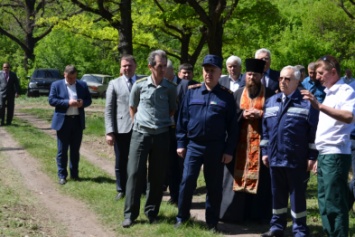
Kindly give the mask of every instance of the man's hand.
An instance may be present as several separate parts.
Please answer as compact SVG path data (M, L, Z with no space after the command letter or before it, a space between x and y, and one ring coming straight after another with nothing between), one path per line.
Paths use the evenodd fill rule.
M82 100L70 99L69 102L69 106L74 107L79 107L79 104L81 104L81 107L83 103ZM81 102L82 103L79 102L80 100Z
M268 156L266 155L262 157L263 164L267 167L269 167L269 165Z
M222 162L222 163L227 164L231 162L233 158L232 155L224 154L223 153Z
M178 156L182 158L185 158L186 154L186 148L178 148L177 151Z
M106 137L106 141L108 145L113 146L115 142L115 136L111 133L109 134L107 134Z
M250 108L252 109L247 109L243 111L243 117L248 120L252 120L261 118L262 116L262 111L254 108Z
M313 169L312 170L313 174L317 175L317 161L315 161L315 163L313 165Z
M315 109L320 110L320 104L316 98L312 93L307 90L301 90L301 94L303 95L303 99L308 100L312 103L311 104Z
M308 160L307 172L308 171L313 171L313 168L316 162L315 160Z

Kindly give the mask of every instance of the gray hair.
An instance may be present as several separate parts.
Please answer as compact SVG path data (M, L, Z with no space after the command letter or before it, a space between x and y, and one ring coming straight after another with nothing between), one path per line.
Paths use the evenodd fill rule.
M229 59L226 60L226 64L232 63L234 62L238 62L236 63L240 66L242 65L242 61L241 60L238 56L233 55L227 58Z
M293 74L296 80L300 80L301 76L301 73L299 69L295 66L288 65L288 66L283 67L281 71L285 70L289 70L288 69L293 71Z
M173 64L171 60L169 59L167 59L167 68L172 68L173 70Z
M154 51L153 51L149 54L148 59L148 64L154 67L156 63L155 58L157 56L158 56L162 59L167 59L167 56L165 51L159 49Z
M316 66L315 62L312 62L308 64L308 69L315 70Z
M255 54L255 58L257 58L258 55L262 53L267 53L270 58L271 58L271 54L270 50L269 50L265 48L260 48L262 49L258 49Z
M295 67L302 73L300 74L305 73L305 67L302 65L296 65Z

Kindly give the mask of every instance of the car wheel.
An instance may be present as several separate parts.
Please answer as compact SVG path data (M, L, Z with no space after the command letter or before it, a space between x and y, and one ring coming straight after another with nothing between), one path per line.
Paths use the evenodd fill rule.
M103 92L101 97L104 99L106 98L106 91Z

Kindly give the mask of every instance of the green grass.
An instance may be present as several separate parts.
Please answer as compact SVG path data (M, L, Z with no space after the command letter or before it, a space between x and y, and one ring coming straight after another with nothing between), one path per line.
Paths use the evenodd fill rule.
M115 182L113 177L111 177L99 168L92 165L84 159L80 160L80 174L82 178L82 182L69 182L59 189L65 194L76 198L85 202L98 216L104 225L111 229L115 230L118 236L178 236L214 236L216 235L206 230L201 222L194 222L179 230L175 230L173 226L177 212L176 208L169 205L163 202L161 207L160 214L161 220L158 225L149 225L142 209L140 216L137 220L138 224L128 229L123 229L120 225L123 220L123 209L124 203L121 201L118 202L114 201L115 191ZM25 122L15 118L14 122L15 126L7 127L7 129L21 145L25 149L34 157L38 160L41 165L41 170L49 176L53 181L53 183L57 183L57 173L55 161L56 147L56 141L48 135L37 129ZM144 198L142 198L142 208L144 204Z

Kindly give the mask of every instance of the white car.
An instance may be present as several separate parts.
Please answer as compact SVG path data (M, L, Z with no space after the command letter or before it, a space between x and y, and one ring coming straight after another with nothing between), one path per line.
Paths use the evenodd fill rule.
M84 74L81 79L81 80L86 82L88 86L90 92L93 98L94 97L99 98L99 97L104 98L106 97L106 92L109 82L109 81L113 79L113 76L101 74Z

